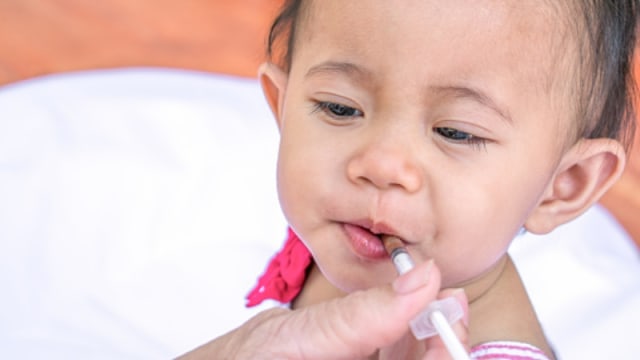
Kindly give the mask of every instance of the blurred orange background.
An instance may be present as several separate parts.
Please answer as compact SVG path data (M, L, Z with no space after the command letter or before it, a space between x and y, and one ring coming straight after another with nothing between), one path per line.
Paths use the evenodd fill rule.
M175 67L249 77L254 77L258 66L264 59L266 37L270 23L283 0L156 0L152 1L110 0L106 1L84 0L61 0L47 1L25 0L0 0L0 86L25 79L48 74L79 70L139 66ZM636 133L635 144L624 176L604 198L601 203L610 210L640 246L640 126ZM636 70L640 69L640 61L636 61Z
M258 64L264 59L265 38L271 21L281 4L281 0L145 0L109 0L105 1L83 0L59 0L47 1L25 0L0 0L0 85L39 75L76 70L130 66L169 66L245 76L255 76Z

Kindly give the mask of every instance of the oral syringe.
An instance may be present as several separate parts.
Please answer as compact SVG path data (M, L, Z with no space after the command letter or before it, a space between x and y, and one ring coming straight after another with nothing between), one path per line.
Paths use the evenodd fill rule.
M454 360L469 360L471 359L450 325L461 319L463 315L463 311L461 306L455 298L451 297L434 301L428 305L417 317L410 321L409 325L416 339L420 340L428 338L436 335L440 336L450 354ZM382 241L399 275L401 275L411 270L415 266L405 247L403 241L394 236L386 235L382 237Z

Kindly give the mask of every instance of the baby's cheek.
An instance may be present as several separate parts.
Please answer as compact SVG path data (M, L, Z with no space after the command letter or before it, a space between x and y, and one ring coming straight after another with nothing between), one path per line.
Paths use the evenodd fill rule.
M504 234L497 234L490 232L471 232L466 235L466 239L462 239L454 246L450 247L450 250L442 252L441 261L436 260L442 271L442 281L443 287L456 287L482 275L490 270L504 258L511 240Z

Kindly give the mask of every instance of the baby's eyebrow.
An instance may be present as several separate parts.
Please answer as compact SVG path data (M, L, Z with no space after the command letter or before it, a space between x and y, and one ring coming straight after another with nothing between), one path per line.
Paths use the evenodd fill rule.
M476 102L490 109L496 113L508 123L508 124L513 125L513 121L507 109L498 105L494 99L485 92L480 89L468 86L446 85L448 86L433 86L428 89L432 92L439 95L448 95L457 98L465 98Z
M466 98L478 103L492 110L502 118L509 124L513 124L512 118L506 108L499 106L497 102L489 95L481 89L465 85L443 85L439 86L430 86L429 91L436 95L445 95L452 96L456 98ZM370 83L373 78L373 72L365 68L349 62L333 61L325 61L310 68L305 75L305 78L324 75L333 76L337 75L346 76L362 83Z
M367 82L371 81L373 74L372 72L355 64L348 62L330 61L326 61L310 68L305 75L305 79L311 77L318 75L345 75L359 81Z

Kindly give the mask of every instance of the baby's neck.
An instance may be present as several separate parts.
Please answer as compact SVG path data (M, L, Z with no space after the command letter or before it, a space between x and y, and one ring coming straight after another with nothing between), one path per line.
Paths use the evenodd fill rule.
M489 292L500 279L504 271L509 260L506 254L496 262L493 266L483 273L463 283L455 285L457 288L464 288L469 304L472 304Z
M347 294L335 287L324 277L315 263L314 263L308 275L303 288L301 292L292 303L292 308L294 309L308 306L335 298L343 297ZM484 273L468 281L456 286L464 288L470 305L488 292L499 279L504 270L508 259L505 255L497 263Z
M531 324L539 326L527 298L524 289L519 285L514 290L514 282L519 284L517 271L506 255L488 270L475 278L457 286L464 288L470 303L470 317L475 320L473 326L469 326L469 335L470 345L481 343L492 339L511 338L506 335L513 335L515 340L521 340L535 345L545 350L546 343L541 333L536 337L542 340L537 341L519 333L510 334L514 328L503 324L504 318L515 319L517 323ZM347 295L334 286L323 276L318 267L313 264L302 291L292 303L292 309L301 308ZM424 342L416 341L408 331L398 342L376 352L369 359L398 358L397 354L406 354L402 358L418 358L424 354ZM497 334L492 329L500 329Z
M331 284L323 275L315 263L312 266L306 279L302 290L298 296L294 300L291 305L293 309L306 307L318 303L345 296L346 294Z

